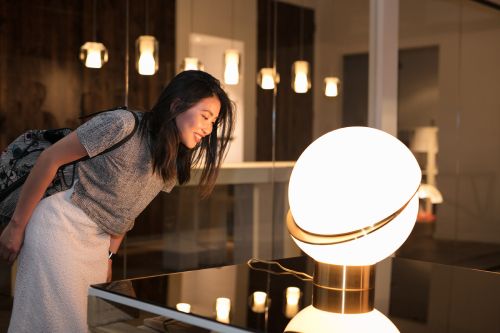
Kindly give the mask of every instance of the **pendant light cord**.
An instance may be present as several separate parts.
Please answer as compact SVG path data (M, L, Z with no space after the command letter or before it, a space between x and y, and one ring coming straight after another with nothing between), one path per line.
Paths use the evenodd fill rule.
M96 42L97 40L96 33L97 35L96 22L96 0L93 0L92 18L93 28L92 35L93 33L93 41Z

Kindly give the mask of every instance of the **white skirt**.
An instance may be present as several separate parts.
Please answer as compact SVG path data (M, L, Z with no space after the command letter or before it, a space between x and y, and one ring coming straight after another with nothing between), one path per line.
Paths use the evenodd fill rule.
M37 206L26 229L24 243L18 258L18 267L14 295L14 304L8 333L36 332L67 333L88 332L87 323L87 295L89 285L105 282L107 274L107 256L111 237L106 233L81 210L72 203L70 197L73 190L71 189L43 199Z

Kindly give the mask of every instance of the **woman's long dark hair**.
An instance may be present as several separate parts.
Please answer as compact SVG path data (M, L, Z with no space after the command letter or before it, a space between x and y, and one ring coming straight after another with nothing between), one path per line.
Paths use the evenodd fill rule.
M235 119L233 103L222 88L218 80L206 72L190 70L181 72L171 80L167 87L163 90L151 112L146 112L140 126L140 131L143 138L149 139L153 165L153 172L160 174L163 180L167 181L176 177L179 184L183 184L189 181L191 176L191 168L196 165L204 158L204 163L200 180L201 193L204 198L213 190L220 166L225 156L227 147L232 134ZM175 120L177 116L186 111L204 98L213 96L219 99L221 108L211 133L203 138L193 149L188 149L181 142Z

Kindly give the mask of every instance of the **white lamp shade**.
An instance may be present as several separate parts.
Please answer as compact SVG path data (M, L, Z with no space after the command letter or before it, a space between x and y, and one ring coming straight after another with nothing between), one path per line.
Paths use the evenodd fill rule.
M339 79L335 77L327 77L324 79L325 87L325 96L330 97L334 97L338 96L338 87Z
M309 63L306 61L300 60L294 62L292 66L292 86L293 90L297 93L305 93L311 88L311 83L309 73Z
M86 42L80 49L80 58L83 62L86 67L91 68L101 68L108 60L108 52L104 44L97 42Z
M293 239L301 249L317 261L339 265L371 265L392 254L406 239L413 228L418 210L418 199L416 192L421 180L421 172L415 157L405 145L394 137L382 131L366 127L348 127L333 131L322 136L312 143L302 154L297 161L291 175L289 186L289 198L290 210L297 225L305 231L320 235L338 235L363 229L371 226L395 213L406 205L406 207L396 218L380 228L363 237L331 245L317 245L309 244Z
M443 202L443 198L441 193L434 185L428 184L421 184L418 193L419 198L424 199L425 199L429 198L432 204L439 204Z
M136 67L140 75L153 75L157 72L158 68L159 58L158 56L159 50L158 42L154 36L147 35L139 36L136 42Z
M203 65L199 60L198 58L194 57L185 57L181 66L181 70L183 71L188 70L204 70L204 66Z
M224 77L224 82L229 85L237 85L239 82L239 71L240 55L238 50L232 49L228 49L225 53L224 58L225 62Z
M377 310L373 310L367 313L357 314L341 314L323 311L315 308L311 305L302 310L290 321L285 329L285 332L320 333L342 333L367 332L400 333L397 328L387 317Z
M437 153L439 149L438 148L438 128L434 126L426 126L422 127L417 127L412 138L410 142L410 148L413 152L428 153Z
M275 88L275 86L279 81L279 76L280 75L275 72L274 68L263 68L259 71L257 81L261 88L265 90L270 90Z

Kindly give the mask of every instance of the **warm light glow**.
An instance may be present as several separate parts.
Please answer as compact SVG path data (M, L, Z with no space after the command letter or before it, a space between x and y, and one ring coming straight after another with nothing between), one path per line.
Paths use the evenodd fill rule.
M144 35L139 37L136 41L136 56L137 60L136 67L140 75L153 75L157 72L158 68L158 42L154 36Z
M183 62L181 66L181 70L185 71L186 70L204 70L204 66L203 65L199 60L198 58L194 57L186 57Z
M101 68L103 64L105 64L108 60L108 53L106 48L103 43L93 42L86 42L80 49L80 58L84 63L86 67L91 68Z
M292 87L296 93L306 93L310 89L311 85L309 74L309 62L301 60L293 62L292 71Z
M264 313L266 309L267 294L261 291L257 291L252 294L251 310L254 312L259 313Z
M369 332L400 333L397 328L386 316L377 310L373 310L369 312L360 314L341 314L328 312L317 309L312 306L308 306L297 314L287 325L285 332L320 333L329 333L333 332L338 333Z
M299 302L301 294L300 289L297 287L288 287L286 290L286 296L285 315L287 318L291 318L297 314L299 310Z
M418 197L416 193L421 180L421 172L415 157L405 145L394 137L382 131L366 127L348 127L333 131L322 136L312 143L302 154L297 161L291 175L289 186L289 202L291 212L298 226L304 230L320 235L335 235L347 233L370 226L386 218L397 211L410 201L406 207L395 219L376 231L364 237L332 245L319 245L307 244L292 237L299 247L316 261L338 265L371 265L391 255L408 237L415 223L418 210Z
M177 303L176 305L176 309L179 311L187 313L190 313L191 311L191 305L188 303Z
M220 322L227 323L231 322L230 321L231 301L229 298L227 298L221 297L216 299L216 320Z
M274 89L276 84L279 83L279 74L275 72L274 68L263 68L259 71L258 78L258 83L262 89L269 90Z
M224 78L224 82L229 85L235 85L239 83L239 71L240 55L238 50L232 49L228 49L225 53L225 63Z
M324 79L325 85L325 96L330 97L334 97L338 96L338 87L339 79L335 77L327 77Z
M411 140L410 141L410 148L413 152L430 153L437 153L439 149L438 148L438 128L433 126L426 126L422 127L417 127Z
M430 184L421 184L418 193L419 198L424 199L430 199L431 203L434 204L439 204L443 202L443 198L441 192L434 186Z

